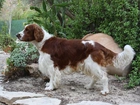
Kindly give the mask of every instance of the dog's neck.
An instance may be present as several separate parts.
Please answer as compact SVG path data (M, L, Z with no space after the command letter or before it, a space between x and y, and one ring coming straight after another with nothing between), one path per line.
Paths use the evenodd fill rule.
M36 47L39 51L40 51L46 40L54 36L51 34L50 34L42 28L44 35L43 39L41 39L43 40L39 42L35 41L32 41L32 42Z

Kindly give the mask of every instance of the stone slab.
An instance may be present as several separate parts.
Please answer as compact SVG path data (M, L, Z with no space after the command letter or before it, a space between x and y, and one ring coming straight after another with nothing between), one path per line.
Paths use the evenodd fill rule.
M126 102L122 104L118 104L121 105L140 105L140 101L139 103L131 102Z
M12 98L17 98L30 97L38 97L45 96L43 94L39 94L26 92L12 92L4 91L0 91L0 96L5 98L9 100L14 99Z
M42 97L38 98L30 98L26 99L18 100L13 103L13 105L18 105L16 104L20 105L18 104L23 105L60 105L61 101L61 100L54 98L45 97Z
M36 97L44 97L44 95L43 94L39 94L24 92L12 92L4 91L0 90L0 102L7 103L5 104L12 105L12 103L19 99L27 98Z
M82 101L82 102L70 104L66 104L69 105L114 105L109 103L98 101Z

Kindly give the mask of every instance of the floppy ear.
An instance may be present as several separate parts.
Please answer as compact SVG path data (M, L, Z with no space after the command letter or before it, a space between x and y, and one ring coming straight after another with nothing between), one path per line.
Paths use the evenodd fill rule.
M36 41L39 42L43 39L44 36L43 31L38 25L34 24L34 36Z

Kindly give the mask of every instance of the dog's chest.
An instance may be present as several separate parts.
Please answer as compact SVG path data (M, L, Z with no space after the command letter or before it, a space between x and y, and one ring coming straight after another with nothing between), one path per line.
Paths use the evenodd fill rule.
M50 57L50 55L46 53L40 52L39 61L38 60L39 64L39 70L40 70L42 74L48 74L48 69L52 68L53 64L53 62Z

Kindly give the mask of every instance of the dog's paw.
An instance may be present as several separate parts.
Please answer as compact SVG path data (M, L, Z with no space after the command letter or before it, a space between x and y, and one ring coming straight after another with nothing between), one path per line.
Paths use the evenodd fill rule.
M109 90L102 90L101 93L103 95L107 95L109 92Z
M46 87L45 90L50 91L54 90L54 88L50 86L48 87Z
M46 85L46 87L49 87L50 86L50 82L47 82Z

